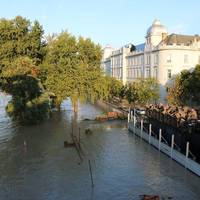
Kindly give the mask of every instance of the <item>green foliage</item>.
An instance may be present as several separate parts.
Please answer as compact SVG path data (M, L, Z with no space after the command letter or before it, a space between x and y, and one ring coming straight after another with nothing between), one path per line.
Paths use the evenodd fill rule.
M110 98L116 97L120 97L123 96L123 87L124 89L123 83L115 78L111 77L107 77L107 81L109 94Z
M17 17L11 20L4 19L0 19L0 66L2 70L4 66L5 66L9 65L13 60L14 59L20 56L26 56L32 59L34 63L34 64L38 64L42 62L44 55L44 48L45 44L42 40L43 30L40 24L39 24L36 20L32 26L30 21L20 16L17 16Z
M126 97L129 102L129 103L140 104L144 104L149 103L153 101L155 101L159 99L159 86L156 80L152 78L147 78L149 79L139 79L128 85L128 89L126 91Z
M25 102L21 99L18 97L14 99L9 102L6 108L6 110L9 116L18 121L24 124L33 124L38 123L49 117L50 111L50 106L49 102L50 102L48 95L44 94L36 98L29 101Z
M139 99L138 94L138 90L135 83L134 82L129 84L128 83L128 88L126 92L126 97L129 103L136 103L138 100Z
M49 110L50 106L49 104L50 100L48 95L44 93L43 88L40 81L37 77L37 68L32 62L29 58L25 57L26 58L18 58L9 66L4 67L6 70L1 74L2 80L1 87L3 91L12 95L12 99L7 106L7 113L14 119L20 122L25 123L36 123L46 118L49 114Z
M45 93L42 85L38 77L40 71L38 65L41 64L45 55L45 45L46 45L43 41L43 31L41 26L36 20L33 24L28 20L19 16L11 20L4 19L0 19L0 86L3 91L12 95L12 99L7 106L7 111L10 116L15 119L23 123L34 123L39 121L45 118L49 113L49 97L42 97Z
M81 37L78 40L73 36L67 32L63 32L55 38L50 38L50 42L47 49L47 55L44 64L42 65L42 69L45 75L42 79L44 84L47 91L52 92L56 95L57 107L59 107L62 101L68 97L70 97L73 102L76 102L78 99L84 101L94 101L97 99L106 95L106 86L104 85L105 81L102 73L100 68L101 54L101 50L100 46L95 44L89 39L85 39Z
M169 104L177 105L177 106L181 104L181 100L180 98L183 92L183 88L181 84L180 86L180 76L178 75L172 79L173 83L169 88L168 91L167 100Z
M177 75L174 81L172 86L169 88L168 99L169 103L179 105L187 104L191 104L193 102L197 103L199 101L200 95L200 65L197 65L193 71L191 71L185 70L180 73L180 75Z
M119 97L122 99L126 97L126 94L128 90L128 85L122 85L120 92Z
M72 36L68 33L67 32L63 32L57 37L48 45L46 58L44 64L42 65L42 69L45 75L43 79L43 83L48 92L52 92L56 95L57 99L57 106L59 107L62 101L71 95L72 90L74 86L75 81L74 81L79 75L79 73L77 69L78 65L77 50L76 42L76 38Z

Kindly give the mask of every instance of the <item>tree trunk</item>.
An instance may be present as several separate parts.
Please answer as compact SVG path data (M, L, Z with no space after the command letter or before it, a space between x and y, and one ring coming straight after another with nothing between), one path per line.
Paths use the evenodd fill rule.
M60 112L61 106L61 101L58 99L56 99L55 102L55 106Z
M77 113L78 109L78 101L77 100L73 102L73 108L75 113Z

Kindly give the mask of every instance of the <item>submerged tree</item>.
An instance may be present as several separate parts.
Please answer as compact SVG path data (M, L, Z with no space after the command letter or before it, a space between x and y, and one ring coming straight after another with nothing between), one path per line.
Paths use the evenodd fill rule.
M52 92L56 95L56 107L58 107L59 108L62 101L71 95L72 90L74 82L75 76L78 76L78 74L74 72L76 71L78 62L77 61L77 54L76 38L68 33L67 32L63 32L50 43L47 47L47 53L46 58L42 66L42 70L45 75L43 78L43 83L47 91Z
M89 39L85 39L81 37L78 40L73 36L67 32L63 32L52 40L48 46L46 58L42 68L46 75L43 81L45 88L49 91L53 92L56 96L56 106L59 108L62 101L69 97L72 101L76 110L77 100L88 101L86 100L93 101L106 95L107 90L104 84L105 80L103 76L102 72L100 68L101 54L101 50L100 46L95 44Z
M6 67L4 71L1 74L2 81L1 82L1 87L3 91L12 95L12 100L8 104L6 109L9 115L13 118L23 123L35 123L39 122L49 116L50 107L49 103L50 103L49 95L44 92L43 87L40 81L37 77L39 72L38 67L34 65L30 59L26 57L18 57L13 63Z
M8 113L14 118L22 122L34 122L39 121L48 115L49 99L44 92L40 81L38 78L39 70L38 66L43 60L45 53L44 48L45 44L42 40L43 30L39 23L35 21L32 26L30 21L24 18L18 16L11 20L1 19L0 22L0 87L3 91L8 93L12 95L12 99L7 108Z

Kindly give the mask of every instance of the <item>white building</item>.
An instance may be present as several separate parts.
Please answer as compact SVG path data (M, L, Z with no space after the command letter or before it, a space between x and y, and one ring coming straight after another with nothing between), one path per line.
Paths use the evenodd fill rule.
M188 35L172 34L168 34L166 27L161 24L159 20L155 20L152 25L148 29L145 38L146 38L145 43L135 46L130 44L115 50L110 47L105 47L102 62L102 66L107 74L111 76L115 77L120 80L125 84L128 82L131 82L139 78L155 77L158 81L160 85L161 99L164 100L166 96L166 89L167 85L172 77L180 72L185 69L190 69L194 68L196 64L200 63L200 36L196 35L192 36Z

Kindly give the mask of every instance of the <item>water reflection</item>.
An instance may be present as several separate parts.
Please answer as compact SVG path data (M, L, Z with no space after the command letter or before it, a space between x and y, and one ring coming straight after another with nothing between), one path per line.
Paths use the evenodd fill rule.
M148 193L174 197L179 200L188 199L192 200L199 199L200 191L200 181L198 177L189 172L179 165L147 144L135 136L129 133L126 128L126 122L122 121L97 122L95 121L82 121L81 119L87 118L92 119L103 111L89 104L85 105L80 105L78 115L74 115L69 104L66 101L62 106L64 110L60 113L54 112L51 119L42 124L28 127L22 127L14 125L8 120L1 123L0 132L0 199L5 199L14 200L18 199L23 200L47 199L52 200L57 199L61 200L68 199L84 200L93 199L97 200L104 199L139 199L139 195ZM81 129L81 143L84 153L84 162L80 165L78 164L80 161L76 151L72 148L63 148L63 141L69 139L72 128L71 119L78 119L73 121L74 125L74 132L78 133L79 126ZM95 186L92 191L91 184L88 168L88 159L91 160ZM84 131L89 128L92 130L92 134L88 135Z

